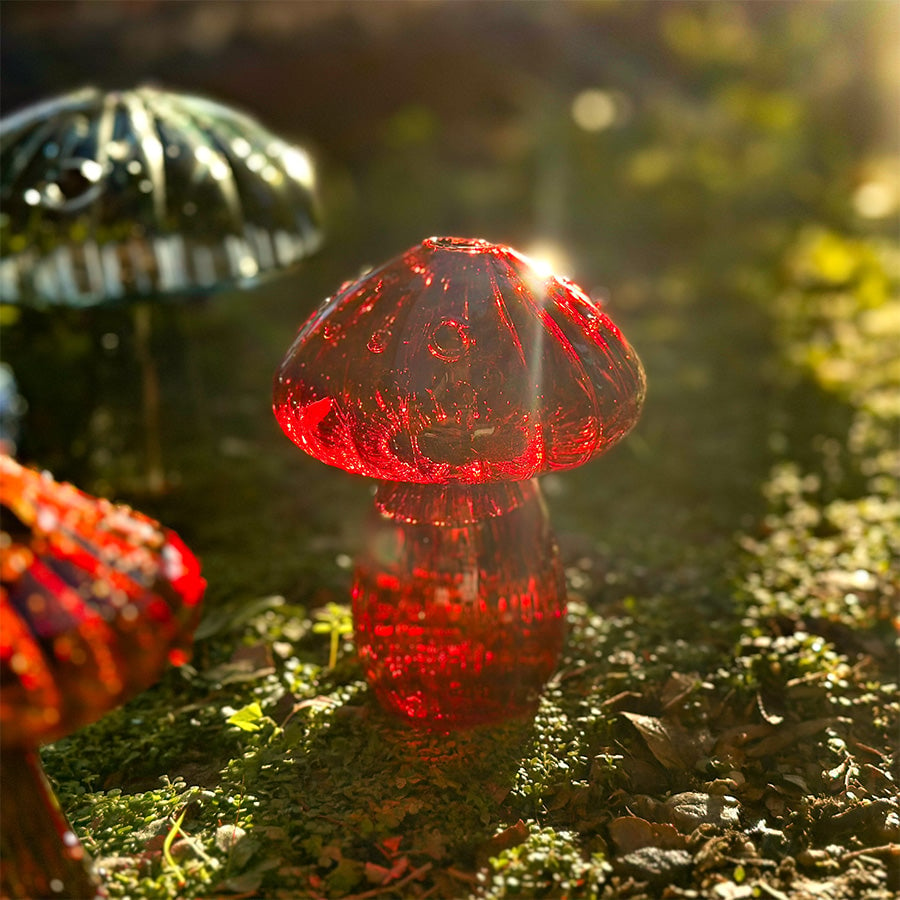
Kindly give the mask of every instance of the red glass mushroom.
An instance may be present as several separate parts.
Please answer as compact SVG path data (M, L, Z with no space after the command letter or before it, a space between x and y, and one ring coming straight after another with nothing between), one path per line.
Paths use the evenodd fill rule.
M321 461L379 481L368 541L357 561L353 597L357 650L374 691L388 708L419 724L442 727L494 721L529 709L558 660L564 633L565 591L562 570L536 476L581 465L622 439L638 420L645 392L645 376L637 355L599 305L569 281L541 273L527 258L511 249L481 240L432 237L339 291L303 324L275 378L274 410L281 427L297 445Z
M4 897L32 898L39 897L78 898L104 896L86 864L84 852L59 809L41 769L36 747L92 722L158 680L166 664L186 662L205 587L196 559L175 534L127 507L97 499L21 465L6 455L0 457L0 734L2 773L0 784L0 888Z

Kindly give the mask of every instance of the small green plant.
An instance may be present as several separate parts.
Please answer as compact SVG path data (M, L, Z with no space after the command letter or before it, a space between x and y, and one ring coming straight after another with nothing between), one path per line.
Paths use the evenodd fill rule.
M187 808L185 807L175 821L166 835L163 846L163 855L167 863L174 872L181 883L184 883L184 875L180 867L175 860L171 853L171 848L184 820Z
M227 723L236 727L245 732L255 732L261 730L264 723L268 718L263 712L259 702L254 701L231 714L226 721Z
M313 633L330 634L330 642L328 668L333 669L336 665L340 647L341 638L353 633L352 615L350 609L345 605L329 602L326 606L314 613L315 622L312 627Z

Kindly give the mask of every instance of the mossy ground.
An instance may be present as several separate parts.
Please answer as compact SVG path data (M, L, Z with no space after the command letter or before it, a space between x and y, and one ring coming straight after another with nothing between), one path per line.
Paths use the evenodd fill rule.
M591 75L622 90L630 107L622 123L600 135L578 130L567 116L571 97L582 85L571 69L500 48L495 76L463 25L436 39L424 11L361 54L423 81L422 93L398 90L391 110L359 110L375 134L366 158L331 134L336 160L322 154L331 231L327 248L293 277L198 306L155 310L156 352L163 365L171 491L160 498L129 490L141 464L137 377L127 312L49 318L27 315L4 331L4 350L30 396L32 424L23 446L35 461L143 508L180 532L203 559L210 590L193 662L123 708L42 753L61 801L116 898L299 897L891 897L899 887L900 808L897 791L898 677L894 622L900 588L900 383L896 169L885 162L897 142L877 124L887 90L879 48L896 24L887 3L568 5L553 34L590 34L611 60ZM609 289L609 310L645 361L650 394L642 423L625 444L585 468L545 479L544 487L567 567L570 631L564 657L533 718L449 735L416 732L385 716L370 698L346 635L350 566L369 485L302 457L279 433L268 409L271 375L301 319L345 278L436 231L475 234L524 245L541 232L535 186L562 173L566 205L559 226L577 282ZM403 27L442 50L467 48L457 76L475 67L494 106L461 108L427 71ZM540 104L507 108L496 99L527 71L547 89ZM543 47L548 6L527 4L506 26ZM83 382L50 377L66 360L90 373ZM880 188L895 206L875 217L871 200ZM120 336L116 348L95 352L108 332Z

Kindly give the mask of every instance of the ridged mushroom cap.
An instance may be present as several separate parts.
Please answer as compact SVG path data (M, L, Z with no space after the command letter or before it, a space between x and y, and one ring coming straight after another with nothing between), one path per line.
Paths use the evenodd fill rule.
M90 87L30 106L0 121L0 194L4 215L0 228L0 297L4 302L87 306L135 297L175 295L253 281L257 277L292 265L316 249L320 240L313 165L307 152L278 138L246 114L206 98L148 87L106 92Z
M516 250L477 239L431 238L342 289L322 305L300 329L274 380L274 412L284 432L301 448L323 462L372 478L421 483L477 483L519 480L580 465L618 442L637 422L645 394L645 373L635 352L600 306L569 280L544 274Z
M157 681L167 664L186 662L205 587L198 561L175 534L130 508L91 497L71 485L56 482L48 475L24 467L5 455L0 457L0 658L0 738L4 746L32 746L57 738L93 721Z

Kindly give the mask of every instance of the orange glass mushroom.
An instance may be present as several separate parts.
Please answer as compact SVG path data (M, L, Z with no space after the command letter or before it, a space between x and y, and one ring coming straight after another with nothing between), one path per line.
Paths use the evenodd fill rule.
M298 446L323 462L379 480L369 538L357 561L353 597L357 649L370 683L385 706L422 725L443 727L495 721L529 709L558 661L564 635L565 589L561 566L536 476L581 465L622 439L638 420L645 393L645 376L637 355L599 305L568 280L543 274L517 251L481 240L432 237L338 292L304 323L275 378L274 412L283 430Z
M0 748L3 752L0 791L0 885L4 897L91 898L104 895L41 770L37 747L86 725L154 683L168 663L181 664L187 660L205 586L197 560L174 533L129 508L94 498L0 455Z

